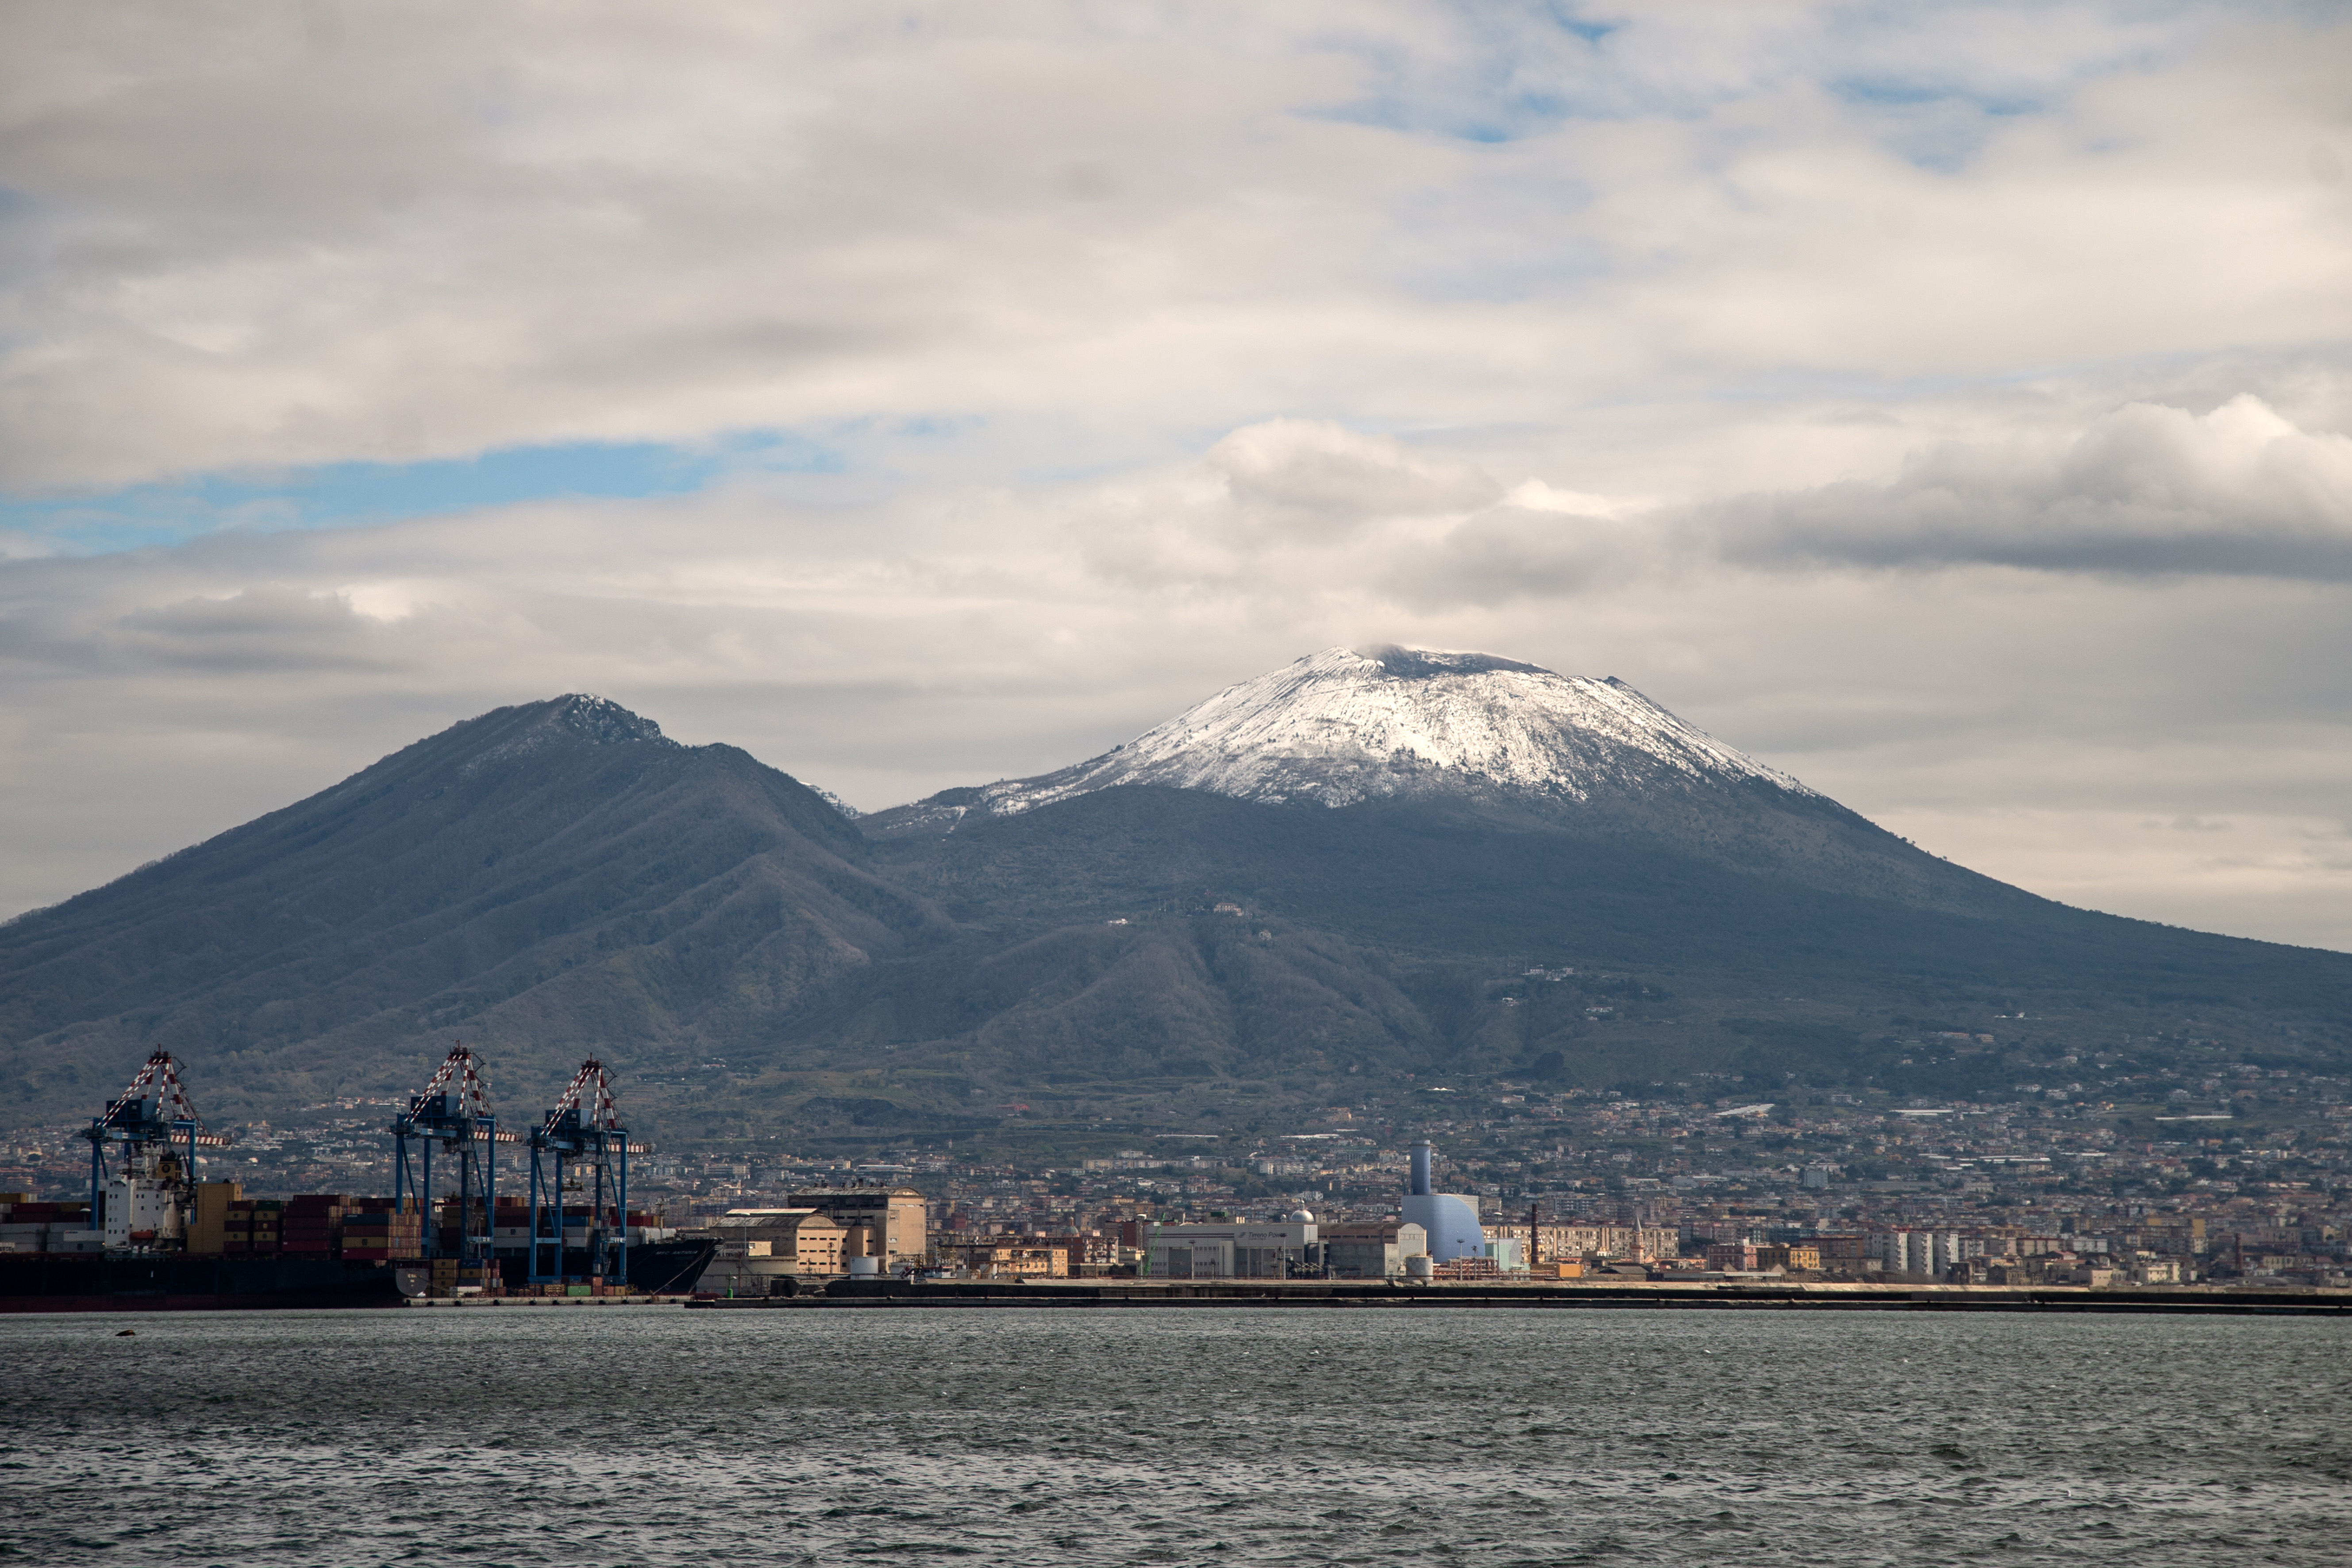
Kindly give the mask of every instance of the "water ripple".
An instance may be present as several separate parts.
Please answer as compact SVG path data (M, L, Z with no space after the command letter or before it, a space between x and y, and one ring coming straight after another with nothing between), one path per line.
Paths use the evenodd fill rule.
M1707 1559L1754 1564L2078 1563L2086 1551L2173 1564L2342 1562L2352 1448L2339 1418L2352 1387L2352 1329L2326 1321L1727 1317L1591 1310L1559 1318L1473 1311L1299 1316L1261 1312L704 1313L653 1310L140 1315L127 1341L110 1316L0 1318L0 1563L566 1565L952 1560L980 1563L1668 1564Z

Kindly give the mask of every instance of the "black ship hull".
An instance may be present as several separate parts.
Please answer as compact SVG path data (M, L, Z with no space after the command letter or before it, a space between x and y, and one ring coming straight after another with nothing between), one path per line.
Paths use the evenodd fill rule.
M421 1289L427 1266L421 1261L351 1261L324 1258L201 1256L112 1257L92 1254L0 1254L0 1313L374 1308L401 1306L408 1294ZM629 1250L629 1284L632 1294L689 1292L716 1248L709 1241L676 1241L633 1246ZM512 1287L525 1283L526 1263L519 1255L500 1259L502 1274ZM585 1253L567 1256L566 1265L584 1279L589 1266Z
M674 1240L632 1244L627 1250L628 1289L634 1294L682 1294L689 1291L716 1252L716 1242ZM509 1289L519 1289L529 1284L529 1264L526 1253L515 1251L499 1254L501 1279ZM586 1280L593 1268L590 1253L573 1248L564 1252L562 1271L567 1279Z
M683 1294L690 1291L717 1252L717 1243L708 1240L677 1240L632 1245L628 1250L629 1284L634 1292L648 1294Z
M404 1300L393 1264L319 1258L129 1257L46 1253L0 1255L0 1312L142 1311L395 1307Z

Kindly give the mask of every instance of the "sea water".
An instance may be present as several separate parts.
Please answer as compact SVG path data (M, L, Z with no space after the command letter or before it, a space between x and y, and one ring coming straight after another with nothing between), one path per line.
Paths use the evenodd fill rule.
M740 1310L508 1308L369 1312L0 1317L0 1561L46 1564L829 1564L871 1557L994 1563L1947 1563L2345 1564L2352 1555L2352 1325L2337 1321L1495 1310Z

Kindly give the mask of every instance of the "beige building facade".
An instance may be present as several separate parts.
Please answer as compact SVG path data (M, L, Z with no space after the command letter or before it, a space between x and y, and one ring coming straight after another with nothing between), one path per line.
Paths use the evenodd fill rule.
M1026 1238L1009 1237L958 1244L948 1249L954 1263L974 1279L1061 1279L1069 1277L1069 1253L1067 1246Z
M794 1207L814 1209L828 1215L845 1229L864 1225L873 1232L872 1244L856 1255L877 1257L886 1268L923 1263L929 1251L928 1205L922 1194L913 1187L860 1184L851 1185L805 1189L790 1194L786 1201Z
M843 1274L847 1229L829 1215L811 1207L731 1210L698 1233L718 1243L714 1256L694 1289L726 1296L766 1296L778 1293L782 1280L827 1279Z
M1484 1226L1486 1240L1516 1240L1529 1246L1528 1263L1580 1258L1591 1255L1650 1262L1675 1258L1680 1251L1680 1232L1675 1228L1543 1224L1531 1227L1524 1223L1501 1223Z

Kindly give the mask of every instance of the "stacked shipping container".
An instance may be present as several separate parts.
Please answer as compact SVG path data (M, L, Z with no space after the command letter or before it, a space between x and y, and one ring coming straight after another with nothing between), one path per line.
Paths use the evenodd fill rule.
M461 1292L500 1295L505 1293L502 1277L496 1264L454 1258L434 1258L429 1263L428 1296L447 1297Z
M351 1200L344 1194L300 1194L287 1202L282 1221L280 1248L284 1254L305 1257L325 1257L334 1255L341 1247L342 1225Z
M341 1255L347 1260L413 1260L424 1257L423 1215L414 1207L404 1213L394 1211L390 1198L360 1198L343 1216Z
M0 1202L0 1252L89 1251L96 1245L87 1202L33 1202L26 1194L4 1194L13 1201Z
M314 1258L333 1257L341 1250L343 1220L355 1201L341 1194L311 1194L283 1200L243 1199L237 1183L199 1184L195 1194L195 1211L188 1233L187 1250L193 1254L263 1254Z
M226 1204L223 1229L222 1251L232 1254L257 1252L274 1254L279 1250L284 1200L237 1200Z

